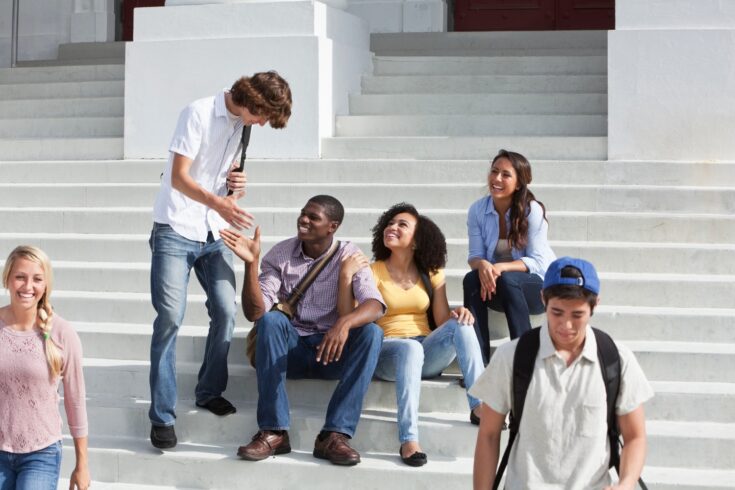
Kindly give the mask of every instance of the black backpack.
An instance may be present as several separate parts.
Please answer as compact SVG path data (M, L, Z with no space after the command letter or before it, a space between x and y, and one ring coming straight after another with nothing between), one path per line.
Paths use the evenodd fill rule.
M519 338L513 361L513 404L510 415L509 439L494 481L493 490L497 490L508 462L513 443L517 435L524 407L526 395L530 384L540 343L540 326L525 333ZM610 456L609 469L614 467L619 474L620 456L619 452L621 446L615 410L615 405L619 392L621 373L621 364L618 350L612 338L604 332L593 327L597 346L597 353L607 397L607 432L610 445ZM647 490L643 480L639 479L639 484L642 489Z

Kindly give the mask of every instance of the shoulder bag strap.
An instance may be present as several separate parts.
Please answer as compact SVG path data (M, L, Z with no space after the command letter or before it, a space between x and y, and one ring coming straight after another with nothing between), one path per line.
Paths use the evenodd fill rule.
M246 153L250 138L251 131L252 125L244 125L242 130L240 143L241 151L240 162L239 167L234 170L238 172L243 172L246 158ZM234 191L229 190L227 196L232 195Z
M327 254L310 268L304 276L295 287L285 302L286 302L291 311L295 312L296 305L309 287L325 267L331 260L340 248L341 241L335 241Z

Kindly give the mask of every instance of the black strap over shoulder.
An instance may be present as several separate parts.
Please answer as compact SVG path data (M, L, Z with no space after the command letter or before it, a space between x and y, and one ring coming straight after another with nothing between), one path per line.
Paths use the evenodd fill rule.
M433 288L429 276L426 272L419 271L420 278L426 290L429 297L430 302L427 314L429 326L432 331L436 329L437 327L433 314Z
M512 405L510 414L509 439L494 480L493 490L498 489L504 472L507 466L513 443L517 435L524 407L526 395L532 378L534 366L540 343L540 327L536 327L525 333L519 339L516 347L513 362L512 397Z
M611 454L609 467L618 470L620 461L619 454L619 432L617 422L617 417L615 411L615 406L619 392L621 372L621 367L619 355L617 348L612 338L606 333L598 329L593 327L597 346L597 354L603 380L605 384L607 403L607 414L608 436L610 443L610 448Z
M234 170L238 172L243 172L245 164L247 148L249 144L252 125L244 125L242 131L241 136L241 140L239 145L241 151L239 167ZM233 194L232 190L228 190L228 196Z

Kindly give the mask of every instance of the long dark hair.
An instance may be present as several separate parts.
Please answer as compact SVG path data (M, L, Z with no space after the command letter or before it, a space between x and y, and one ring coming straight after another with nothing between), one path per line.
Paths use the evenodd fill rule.
M530 213L531 202L535 201L541 206L544 220L546 220L545 207L542 202L538 201L532 192L528 187L532 180L532 175L530 163L524 156L519 153L501 149L491 162L491 169L497 160L504 158L510 162L517 175L517 181L518 188L513 194L510 209L510 229L508 232L508 241L511 247L519 250L524 249L528 241L528 216Z
M400 203L393 206L383 213L376 224L372 229L373 236L372 245L372 250L375 260L385 260L389 258L392 252L383 243L383 233L388 224L397 214L407 213L418 219L414 235L414 241L415 247L413 255L414 262L419 270L426 273L434 273L446 266L447 253L446 240L444 235L436 224L426 216L419 214L413 205L406 203Z

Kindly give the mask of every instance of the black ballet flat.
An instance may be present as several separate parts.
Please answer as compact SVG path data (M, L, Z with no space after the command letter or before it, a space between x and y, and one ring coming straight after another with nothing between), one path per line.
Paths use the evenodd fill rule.
M426 454L422 452L414 452L411 456L407 457L403 457L401 452L401 448L399 446L399 455L404 464L414 467L419 467L424 465L427 463L428 459Z

